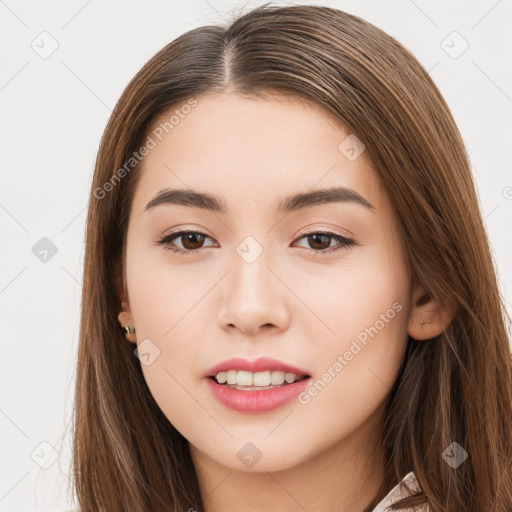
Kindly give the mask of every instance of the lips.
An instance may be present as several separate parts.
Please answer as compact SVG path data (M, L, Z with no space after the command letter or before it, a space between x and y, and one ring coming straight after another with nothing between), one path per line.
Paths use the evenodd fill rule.
M281 407L289 403L307 388L312 378L303 379L294 383L275 387L271 389L245 391L231 388L218 384L215 379L205 378L203 381L205 386L212 395L219 403L228 408L238 412L255 414L268 412Z
M233 358L222 362L214 366L205 372L204 377L206 378L214 376L220 372L226 372L230 370L237 370L248 371L253 373L267 371L283 371L286 373L292 373L298 376L310 376L307 370L301 369L278 360L266 357L262 357L252 361L242 358Z

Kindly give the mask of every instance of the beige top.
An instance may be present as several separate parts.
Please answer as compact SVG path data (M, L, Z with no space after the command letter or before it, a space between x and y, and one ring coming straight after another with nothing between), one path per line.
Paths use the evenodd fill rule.
M383 499L373 510L372 512L387 512L386 507L397 501L410 495L405 486L401 485L405 483L414 491L420 491L419 485L413 472L409 472ZM415 509L415 512L429 512L429 507L427 505ZM413 512L413 508L398 509L403 512Z

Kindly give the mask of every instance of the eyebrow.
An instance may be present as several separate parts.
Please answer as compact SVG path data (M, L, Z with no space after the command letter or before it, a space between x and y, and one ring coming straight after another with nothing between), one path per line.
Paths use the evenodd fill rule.
M293 212L317 205L336 202L357 204L371 210L375 210L374 206L352 189L344 187L333 187L330 188L295 194L284 199L276 206L275 211L276 215ZM223 214L227 213L226 201L222 198L190 189L163 189L147 204L144 211L150 210L160 205L167 205L172 204L198 208Z

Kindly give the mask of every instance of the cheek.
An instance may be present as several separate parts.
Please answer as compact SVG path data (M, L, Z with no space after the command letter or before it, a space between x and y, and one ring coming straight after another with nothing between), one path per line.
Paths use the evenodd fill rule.
M333 265L318 266L312 276L311 266L298 269L289 277L298 296L304 299L312 314L306 315L298 315L297 319L308 332L308 326L319 325L325 341L322 345L329 347L332 339L332 347L343 348L343 343L355 337L366 328L374 324L398 301L404 308L408 290L406 268L398 258L391 257L385 246L375 244L356 249L353 253L348 254ZM396 315L393 309L387 316L400 317L400 321L393 320L393 333L398 333L404 326L402 319L405 315ZM386 328L388 332L392 329Z
M156 264L149 258L134 261L130 272L127 268L127 278L130 285L130 303L136 324L138 349L141 354L141 369L153 397L170 422L182 433L187 432L197 417L201 415L201 408L194 398L200 391L200 368L197 362L204 348L204 342L211 342L211 321L205 326L205 319L211 319L214 313L208 300L208 292L218 280L218 276L205 273L204 278L198 278L198 274L185 265L181 270L178 265L166 266L160 262ZM149 353L150 364L144 364L144 353Z
M388 253L375 245L372 251L368 246L355 257L348 259L333 271L315 276L301 292L302 296L308 297L308 305L318 318L309 315L300 326L310 344L308 348L318 382L313 393L303 397L311 412L308 418L313 418L322 411L329 410L335 422L348 422L354 426L363 421L382 403L396 379L407 341L407 276L405 267L397 260L390 259Z
M170 269L154 267L147 267L146 271L141 272L133 281L133 288L136 292L132 301L138 339L150 339L160 348L160 357L166 368L175 371L179 370L191 372L191 362L200 354L201 346L208 338L202 327L206 319L212 318L213 313L209 307L209 302L205 299L209 290L215 283L210 275L210 282L205 282L199 279L194 279L194 275Z
M130 302L138 333L146 337L154 337L166 345L170 339L176 339L176 332L180 332L179 338L182 339L181 331L192 326L192 332L187 330L189 339L194 341L193 330L195 323L189 319L196 317L201 308L197 308L203 297L214 284L217 277L200 266L186 261L187 256L177 257L163 247L145 247L142 241L139 246L135 244L130 254L128 247L127 260L127 279L129 284ZM183 339L181 345L186 343Z

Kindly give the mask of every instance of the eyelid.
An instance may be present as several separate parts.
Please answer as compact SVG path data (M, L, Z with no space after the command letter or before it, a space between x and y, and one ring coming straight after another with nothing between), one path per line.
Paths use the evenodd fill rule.
M334 235L343 237L349 239L353 239L354 235L346 230L343 229L336 226L326 225L311 225L300 230L297 236L302 236L314 233L322 233Z
M165 231L162 237L166 237L171 235L174 234L182 232L195 232L203 234L208 236L212 238L214 238L212 235L208 234L206 229L202 227L195 226L191 226L183 225L185 226L180 226L175 228L171 228L169 231Z

